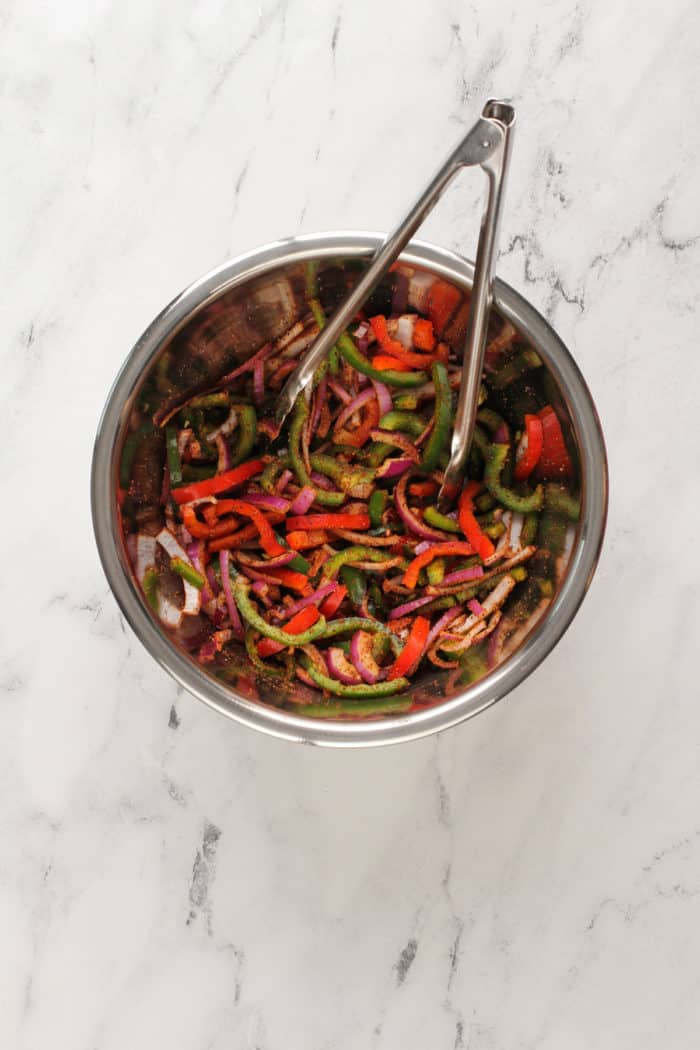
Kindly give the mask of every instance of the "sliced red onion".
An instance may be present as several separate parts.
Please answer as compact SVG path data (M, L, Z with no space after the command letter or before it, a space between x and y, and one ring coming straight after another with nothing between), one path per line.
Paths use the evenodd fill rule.
M411 350L413 346L413 338L416 315L403 315L396 320L396 338L406 349Z
M447 626L463 612L463 607L460 605L456 605L445 612L432 627L428 635L426 642L426 650L429 648Z
M326 661L329 673L332 677L340 681L345 684L362 684L362 678L358 670L347 659L343 650L337 647L330 647L325 654Z
M507 424L503 421L494 432L493 437L493 442L497 444L510 444L510 433Z
M217 472L222 474L231 468L231 456L230 449L224 435L217 435L216 440L216 444L218 453Z
M214 660L217 654L217 649L215 641L213 639L209 639L201 645L198 653L197 658L200 663L208 663Z
M331 582L321 586L311 594L287 606L278 606L274 611L276 616L281 619L287 619L308 606L317 604L339 588L339 584L335 582Z
M258 351L254 355L231 372L226 375L218 382L217 386L229 385L242 374L253 369L258 361L263 361L273 352L273 343L267 343Z
M293 550L288 550L282 554L263 560L258 558L254 558L239 551L235 556L237 561L254 569L264 570L267 568L278 568L286 566L290 562L297 556L297 552Z
M328 385L337 398L345 405L349 404L353 399L353 395L336 379L332 377L328 377Z
M163 528L156 537L158 542L166 551L171 558L179 558L191 565L191 563L186 551L180 544L176 538L167 528ZM183 615L195 615L200 611L202 600L202 595L199 589L195 587L183 578L183 582L185 602L181 611Z
M335 431L339 429L361 408L370 400L375 396L374 390L370 385L354 398L342 409L337 418L334 427Z
M479 617L484 616L484 611L483 607L479 601L475 599L472 599L467 602L467 606L470 611L475 615Z
M238 417L235 407L232 406L226 419L219 427L209 433L206 438L208 443L214 443L219 436L224 437L228 435L234 430L237 425ZM190 437L192 432L190 430Z
M289 509L289 501L277 496L270 495L266 493L248 493L245 497L245 501L272 511L285 514Z
M220 552L220 563L222 583L222 587L224 594L227 608L235 636L239 639L243 638L244 631L238 610L232 594L230 580L230 553L227 549Z
M447 584L452 584L468 582L473 580L480 579L484 574L483 566L475 565L470 567L452 572L445 575L440 583Z
M332 491L334 486L330 479L316 471L312 470L310 473L310 478L316 487L325 491Z
M370 436L374 441L381 442L400 448L412 459L417 462L419 458L419 453L415 446L407 436L399 432L391 431L386 431L378 428L370 430Z
M420 313L424 314L428 314L429 299L429 295L436 278L425 271L420 270L411 275L408 281L408 304L414 308Z
M429 540L444 541L444 533L431 528L424 524L408 507L406 499L406 488L409 476L405 473L396 486L394 497L396 508L404 524L409 531L422 538Z
M139 532L136 542L136 561L135 570L137 578L142 585L147 568L155 566L156 552L156 538Z
M398 534L391 534L384 536L371 536L367 534L339 528L334 528L329 531L331 531L351 544L372 547L389 547L406 541L406 537Z
M376 474L376 478L382 480L388 480L399 477L415 465L415 459L408 457L394 458L386 459L377 470Z
M374 636L368 632L359 629L353 634L350 644L350 652L353 664L363 680L370 685L376 683L382 675L382 668L376 663L373 653Z
M311 506L315 498L315 490L308 486L304 486L300 491L291 504L289 510L292 515L304 515Z
M393 401L391 393L388 387L383 383L372 378L372 385L375 391L379 408L380 419L388 413L393 410Z
M254 581L262 581L270 586L279 587L280 585L280 581L274 577L268 575L261 571L242 564L240 567L242 573L246 575L250 579Z
M275 494L279 496L282 495L287 486L293 477L293 472L287 469L285 469L280 476L275 486Z
M206 577L210 589L215 598L219 593L219 587L213 567L210 563L206 568Z
M389 612L387 619L391 621L410 614L430 602L436 600L431 596L426 597L421 597L396 607Z
M264 401L265 392L264 375L264 361L259 359L255 363L253 369L253 401L259 407Z

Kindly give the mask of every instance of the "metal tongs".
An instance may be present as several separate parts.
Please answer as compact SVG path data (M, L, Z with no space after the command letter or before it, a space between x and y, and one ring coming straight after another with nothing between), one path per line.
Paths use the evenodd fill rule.
M494 265L505 184L511 149L516 110L507 102L490 99L485 105L480 118L455 149L408 213L375 253L368 268L329 320L302 361L290 376L281 392L275 417L280 426L300 395L309 385L316 370L441 196L456 173L463 167L480 166L488 176L488 196L480 227L468 323L463 356L463 367L449 461L438 498L438 505L441 510L449 509L455 503L462 486L464 471L474 432L489 315L492 299Z

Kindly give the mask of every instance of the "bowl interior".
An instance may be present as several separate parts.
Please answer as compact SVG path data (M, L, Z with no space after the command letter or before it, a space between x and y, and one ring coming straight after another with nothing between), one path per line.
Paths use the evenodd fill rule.
M141 475L146 495L136 514L129 502L127 461L155 413L216 386L216 382L267 343L280 339L308 316L306 277L309 260L316 264L319 295L328 314L361 270L372 246L356 239L350 244L279 245L211 275L173 302L142 337L114 387L101 427L96 462L101 455L110 480L92 495L99 545L112 587L131 623L160 661L191 690L227 713L283 735L343 743L373 734L372 723L349 726L346 715L337 720L338 738L332 739L334 719L324 720L324 728L284 709L286 704L320 703L323 694L295 679L278 680L254 668L241 645L230 645L206 666L194 660L202 640L200 618L185 618L181 631L167 631L153 615L134 576L134 534L143 524L143 510L162 517L163 458L147 463ZM583 514L577 523L545 510L538 525L538 551L527 580L515 590L498 631L462 656L457 667L424 671L411 686L413 706L407 715L386 718L388 739L429 731L439 725L438 708L445 712L446 725L469 715L497 698L536 665L566 627L588 584L601 538L605 509L605 462L599 426L585 385L564 347L541 317L507 286L499 285L489 333L489 397L515 434L526 415L548 404L555 407L575 469L574 495L583 497ZM457 351L464 343L469 303L471 266L451 255L416 245L405 256L374 294L366 313L386 313L406 303L408 310L424 311L427 297L438 281L451 292L442 325L442 339ZM532 647L560 605L559 618L537 649ZM572 572L580 578L572 591ZM520 660L516 674L507 672Z

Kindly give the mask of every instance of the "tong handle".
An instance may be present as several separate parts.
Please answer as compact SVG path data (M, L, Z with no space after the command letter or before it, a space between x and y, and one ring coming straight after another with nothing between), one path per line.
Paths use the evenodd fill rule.
M474 272L474 277L463 357L462 375L452 438L450 458L437 501L438 509L445 510L454 504L461 488L474 431L485 351L488 322L493 294L493 280L506 177L512 148L512 135L516 111L507 103L489 99L481 116L497 124L501 130L499 146L480 164L488 177L488 195L481 222Z
M375 253L369 266L324 327L300 365L294 370L281 391L276 410L276 421L280 426L294 405L298 396L310 383L315 372L376 286L442 195L454 176L461 168L480 165L486 169L490 158L503 152L505 133L502 122L488 113L489 108L505 105L490 100L479 119L453 151L408 213Z

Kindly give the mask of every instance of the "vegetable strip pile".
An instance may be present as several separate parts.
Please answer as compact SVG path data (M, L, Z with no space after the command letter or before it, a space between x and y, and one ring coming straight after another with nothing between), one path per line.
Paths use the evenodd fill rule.
M517 332L507 324L489 342L477 427L464 486L455 512L443 515L434 505L448 455L461 362L445 336L461 302L442 281L420 289L420 313L374 314L343 335L316 377L309 397L300 396L287 428L277 435L272 421L275 395L300 340L303 352L326 321L311 270L308 283L310 315L202 393L164 399L161 407L137 415L124 445L120 473L120 506L130 554L148 606L201 663L223 667L242 646L256 672L283 680L296 676L306 687L311 702L286 706L315 717L369 717L411 709L411 687L429 667L487 670L502 656L504 640L536 603L552 596L555 560L579 511L574 466L557 412L536 386L539 356L515 343ZM409 284L409 303L418 296Z

